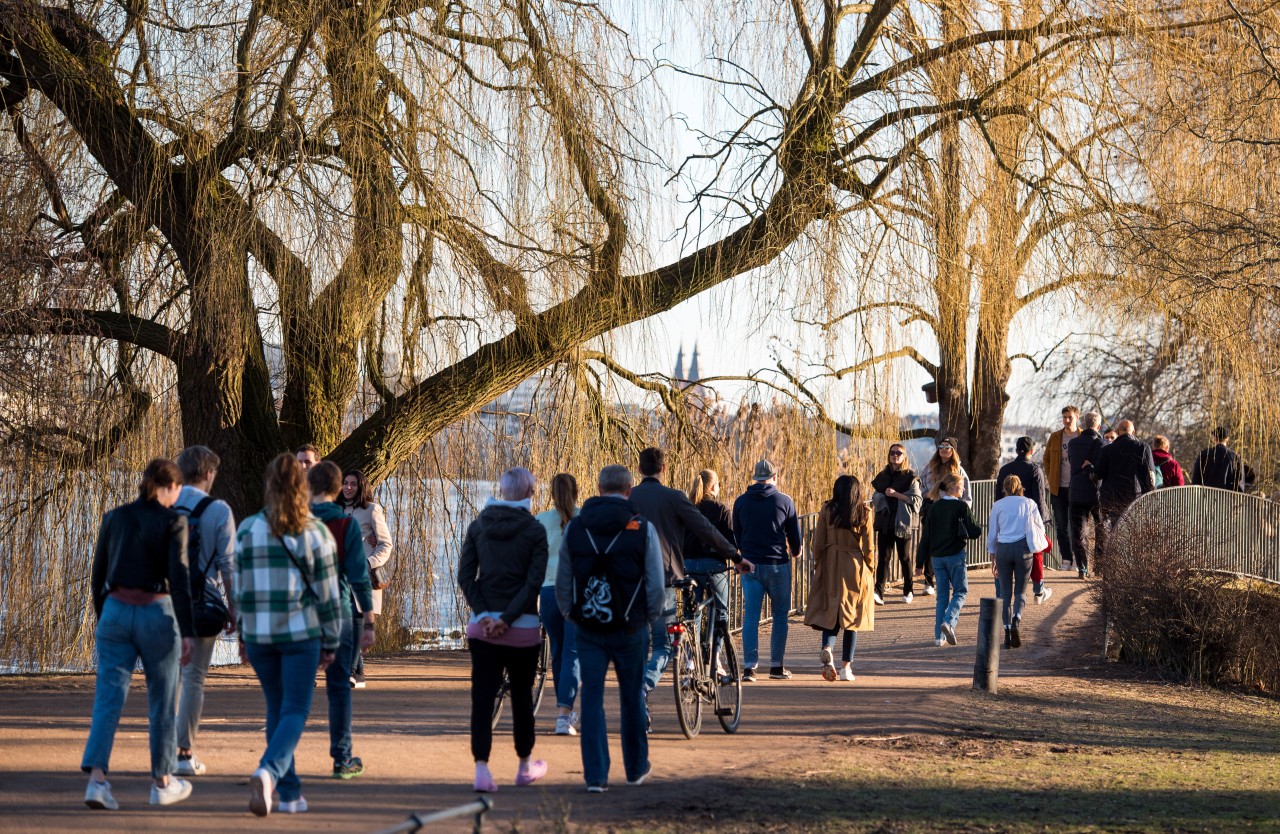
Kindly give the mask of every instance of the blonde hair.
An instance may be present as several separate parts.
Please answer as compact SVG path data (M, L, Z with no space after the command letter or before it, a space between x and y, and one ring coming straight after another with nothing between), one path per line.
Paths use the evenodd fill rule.
M1151 445L1153 449L1169 451L1170 445L1168 438L1162 435L1157 435L1152 438L1152 442Z
M956 473L947 473L939 482L935 487L933 493L935 498L942 493L949 493L959 490L963 483L963 479Z
M687 494L691 502L696 505L708 497L712 487L719 483L718 474L713 470L703 468L695 477Z
M309 504L310 496L305 471L294 455L286 453L276 457L267 467L264 479L264 513L272 533L278 536L286 534L297 534L302 532L312 517Z
M948 461L944 461L937 450L925 467L925 471L930 475L934 485L928 496L931 500L936 501L945 489L943 485L949 477L955 477L957 481L961 481L959 474L962 466L956 440L950 437L946 437L941 441L952 446L952 453Z
M1016 475L1008 475L1003 482L1003 490L1007 496L1024 496L1024 489L1021 479Z

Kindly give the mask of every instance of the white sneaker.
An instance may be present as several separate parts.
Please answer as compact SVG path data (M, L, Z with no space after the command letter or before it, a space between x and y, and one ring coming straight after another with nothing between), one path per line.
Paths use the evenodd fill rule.
M1042 586L1041 593L1034 595L1034 600L1036 604L1041 604L1052 596L1053 592L1052 588L1046 586Z
M950 624L944 622L940 627L944 638L949 645L953 646L957 645L957 642L954 629Z
M555 735L566 736L574 736L578 734L576 729L573 725L570 714L563 714L556 717Z
M884 605L884 599L880 593L873 593L873 597L875 604L880 605Z
M927 595L932 596L937 595L936 586L932 584L926 584L923 592Z
M281 813L291 814L304 813L308 811L308 805L305 797L300 797L296 800L286 801L280 801L277 806L277 811Z
M833 653L831 648L823 646L820 651L820 661L822 665L822 675L825 680L830 681L836 680L836 671L834 665Z
M206 766L193 753L190 757L184 758L179 755L175 772L178 776L203 776L206 772Z
M272 776L263 768L259 768L250 776L249 783L251 791L249 806L252 813L260 817L267 817L271 810L271 801L274 788Z
M89 808L100 810L118 810L119 806L111 791L110 782L97 782L91 778L86 789L84 801Z
M843 666L839 673L839 679L843 681L854 681L856 678L850 666Z
M914 596L912 593L906 593L903 597L904 604L910 604L913 602Z
M192 791L191 783L183 779L171 776L167 785L163 788L158 787L152 783L150 795L150 805L169 805L178 803L189 797Z
M941 638L937 638L934 640L934 644L936 647L940 647L944 645L944 640Z

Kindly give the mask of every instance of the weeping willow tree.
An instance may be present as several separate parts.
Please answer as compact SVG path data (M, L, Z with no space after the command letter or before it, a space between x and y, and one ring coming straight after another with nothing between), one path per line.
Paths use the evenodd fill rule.
M42 409L11 435L31 447L82 463L110 455L137 429L158 394L172 394L184 442L211 445L224 459L218 490L240 510L256 506L263 463L286 446L313 441L333 460L382 480L429 439L540 368L572 358L581 345L740 275L748 288L783 255L830 254L822 228L873 202L939 139L1009 118L1042 65L1082 44L1125 38L1147 28L1197 24L1199 17L1169 18L1161 0L1100 4L1065 2L1036 18L1006 14L1008 3L771 1L708 4L691 36L715 60L699 65L638 59L625 17L648 9L550 0L386 0L349 4L279 0L49 3L7 0L0 4L0 73L5 139L43 190L41 205L23 217L21 247L40 249L25 267L11 269L0 333L30 347L85 343L101 367L78 393L106 420L76 420ZM651 127L663 119L663 84L695 81L741 116L725 128L707 129L703 151L665 159ZM690 185L691 214L664 227L667 174ZM957 190L947 185L933 196L943 212L962 211ZM963 386L959 366L946 363L943 389ZM664 260L653 241L673 238L682 244ZM960 251L940 259L960 269Z

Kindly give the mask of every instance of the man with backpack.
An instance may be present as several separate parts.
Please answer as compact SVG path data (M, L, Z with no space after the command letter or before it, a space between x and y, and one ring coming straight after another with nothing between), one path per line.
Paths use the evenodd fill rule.
M376 615L373 611L372 589L360 526L337 505L336 499L342 487L343 472L331 461L321 461L307 469L312 514L326 525L336 542L341 610L340 642L333 661L325 668L333 778L350 779L364 773L362 759L352 756L352 688L351 673L357 654L374 643ZM353 601L363 613L362 626L357 626L353 620ZM354 632L357 627L362 628L358 637Z
M188 559L193 609L203 615L196 618L195 646L190 662L181 667L181 687L177 717L178 760L175 773L180 776L197 776L206 773L206 766L194 754L194 745L202 714L206 676L219 633L234 633L237 617L232 592L234 585L234 549L236 526L229 504L209 496L220 462L219 456L208 447L196 445L184 449L175 461L185 481L173 509L188 517ZM217 582L219 574L226 592L226 600Z
M644 694L644 673L649 646L650 624L662 615L665 598L663 554L655 526L640 516L630 498L633 477L624 465L608 465L600 471L597 496L587 500L563 532L556 579L556 600L564 616L577 624L577 643L580 672L580 737L584 778L589 794L607 791L610 760L604 705L604 686L609 663L613 663L619 687L621 739L627 785L641 785L650 775Z

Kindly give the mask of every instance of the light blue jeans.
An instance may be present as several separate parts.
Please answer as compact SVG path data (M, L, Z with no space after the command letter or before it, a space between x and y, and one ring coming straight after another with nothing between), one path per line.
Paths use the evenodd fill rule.
M765 594L770 598L773 616L771 632L770 667L783 667L788 630L788 614L791 608L792 576L791 562L779 564L756 564L753 571L742 576L742 590L744 601L744 615L742 636L745 668L756 668L758 664L759 627Z
M543 586L540 592L540 616L550 644L553 678L557 707L573 709L580 684L580 670L576 645L577 626L571 621L564 618L555 599L555 586Z
M667 629L675 620L677 601L677 594L675 588L666 588L663 615L652 622L650 634L650 656L644 672L644 685L646 693L656 687L670 659L672 643L672 638Z
M258 764L270 774L279 792L280 801L295 801L301 797L301 783L295 769L294 754L311 709L321 645L318 637L307 640L280 644L246 644L246 653L262 687L267 709L266 731L267 747Z
M180 672L181 640L171 600L165 597L146 605L132 605L107 597L96 628L97 674L91 727L80 767L85 773L96 767L108 772L114 739L137 659L142 660L147 686L151 775L157 779L170 775L176 767L176 721L175 710Z
M954 555L945 557L933 557L933 563L937 585L935 616L935 640L942 638L941 626L945 622L954 629L957 625L961 609L966 599L968 590L967 580L966 553L962 551Z

